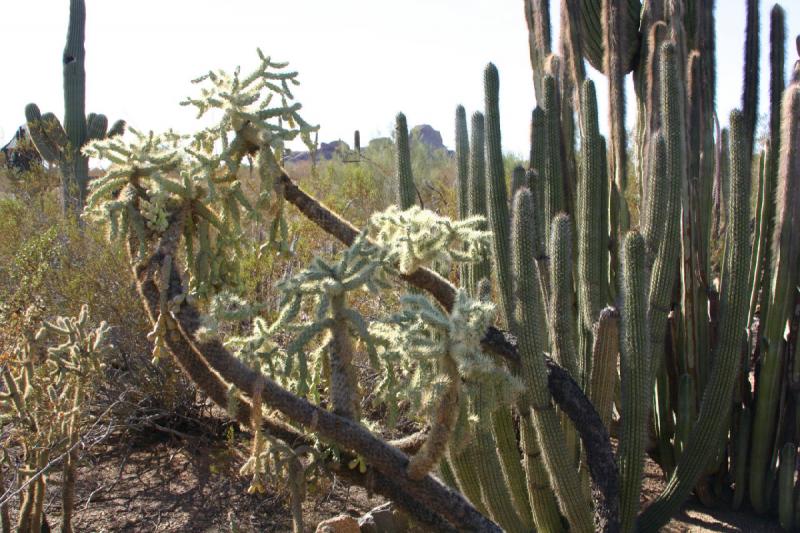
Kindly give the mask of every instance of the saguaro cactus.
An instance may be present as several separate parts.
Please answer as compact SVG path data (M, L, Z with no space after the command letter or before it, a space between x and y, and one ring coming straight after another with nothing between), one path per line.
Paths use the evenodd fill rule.
M63 208L65 213L70 206L77 211L83 208L86 198L89 180L88 158L80 151L88 141L123 134L126 122L118 121L108 130L108 120L104 115L91 113L85 116L85 96L86 82L84 45L86 12L85 0L70 0L70 13L66 44L63 55L64 100L65 106L63 127L53 113L42 115L35 104L29 104L24 111L34 145L47 162L58 164L62 178L62 195Z

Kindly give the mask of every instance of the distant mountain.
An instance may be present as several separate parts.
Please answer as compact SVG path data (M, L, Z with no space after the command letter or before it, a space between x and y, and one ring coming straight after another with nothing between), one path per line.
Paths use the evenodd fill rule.
M446 147L443 142L441 133L428 124L421 124L413 127L410 131L410 137L412 142L415 140L425 145L432 152L436 150L445 150L452 155L454 153ZM329 142L324 142L320 144L316 154L317 160L330 160L337 152L346 153L351 150L350 146L345 142L340 140ZM311 157L309 151L287 151L284 157L284 162L295 162L308 161ZM387 144L393 144L393 140L387 137L379 137L369 141L368 147L380 146Z

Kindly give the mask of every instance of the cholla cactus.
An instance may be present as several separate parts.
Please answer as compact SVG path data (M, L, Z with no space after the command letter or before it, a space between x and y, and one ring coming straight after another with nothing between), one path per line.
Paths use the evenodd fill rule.
M436 262L448 265L453 262L477 262L487 253L491 232L479 229L485 222L482 216L473 216L460 221L454 221L430 211L415 206L401 212L395 205L370 217L370 233L378 246L386 250L388 263L396 263L401 274L409 274L421 266L426 266Z
M18 531L39 531L44 519L43 503L46 496L47 472L42 470L55 459L63 458L62 511L62 531L71 531L71 517L74 499L75 468L78 459L77 444L92 416L86 406L92 397L94 385L102 374L110 344L108 338L109 329L105 322L92 329L89 323L88 308L84 305L78 317L60 317L52 322L45 322L32 342L24 342L14 354L7 354L3 359L1 372L6 391L0 395L0 418L4 426L11 428L6 445L12 443L20 449L22 467L19 471L22 483L32 480L23 492L18 518Z
M288 241L288 228L282 214L282 194L272 194L280 185L281 168L278 163L284 143L299 136L311 147L311 135L316 129L299 116L300 103L291 103L293 96L288 85L297 83L296 72L283 72L286 64L273 62L259 51L260 64L250 76L242 77L238 68L232 75L217 70L199 78L194 83L205 84L199 97L187 99L183 104L196 106L199 117L212 110L222 110L222 116L217 124L190 137L170 132L159 134L132 131L134 138L128 141L116 138L94 141L83 149L86 155L110 161L111 167L105 176L93 182L88 202L89 216L108 222L112 236L126 236L132 229L140 244L140 256L144 255L149 234L163 234L171 222L168 217L179 212L183 214L184 241L190 275L191 294L207 297L224 288L238 285L242 214L259 219L265 212L270 218L270 236L261 249L273 248L283 253L291 253ZM251 154L257 155L261 185L256 197L250 200L244 192L238 174L242 159ZM278 98L280 104L270 108L270 103Z

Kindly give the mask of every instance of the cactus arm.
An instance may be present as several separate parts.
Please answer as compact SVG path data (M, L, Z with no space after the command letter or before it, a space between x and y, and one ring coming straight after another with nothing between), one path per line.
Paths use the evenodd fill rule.
M105 115L91 113L87 118L87 140L102 139L107 136L108 120Z
M560 120L561 114L555 78L548 75L543 80L544 95L543 100L545 115L546 134L544 171L543 175L544 181L544 192L543 203L545 228L549 227L554 216L563 211L565 205L564 198L563 171L561 157L561 127Z
M469 216L477 215L486 216L486 185L485 162L485 123L483 113L475 112L471 118L472 137L470 141L470 161L468 192ZM490 273L489 258L485 257L478 262L471 266L468 290L474 295L480 280L488 277Z
M779 521L782 528L786 531L792 531L794 519L794 499L796 462L797 452L797 446L792 442L788 442L780 449L780 462L778 484L778 497Z
M511 411L502 407L493 412L491 417L492 431L506 484L511 495L514 507L524 530L528 531L534 529L534 523L529 500L525 472L520 459L519 446L517 442L515 426Z
M469 142L465 108L460 105L456 108L455 133L457 171L458 218L463 220L469 216L468 199L469 159L470 161Z
M529 391L530 411L539 438L551 484L572 530L579 531L592 531L592 523L587 500L571 455L566 451L566 440L557 414L553 408L551 396L546 386L546 374L544 366L545 331L544 310L535 262L529 260L533 253L533 205L530 192L522 189L514 196L513 239L515 286L517 315L514 321L520 349L520 374Z
M557 500L550 486L548 474L543 461L542 451L537 439L536 431L530 414L521 414L520 425L520 438L523 456L522 462L525 472L528 490L528 496L533 513L533 518L537 531L559 532L565 529L558 508Z
M396 153L395 161L396 163L396 172L399 184L398 195L398 204L402 210L408 209L416 204L416 190L412 170L409 139L406 117L403 113L398 113L396 117L395 133Z
M537 100L542 99L542 80L545 69L545 59L551 51L550 1L551 0L524 0L524 10L528 33L530 60L532 68L534 89Z
M614 237L618 239L626 232L629 225L628 207L625 198L627 187L627 145L625 123L625 92L622 50L623 43L622 26L626 0L602 0L603 34L603 67L608 79L609 99L609 112L608 121L610 125L611 141L611 173L618 196L616 209L612 209L612 213L616 213L619 218Z
M57 119L49 113L42 116L38 107L36 104L28 104L25 109L26 120L32 141L37 150L44 160L51 164L60 161L64 156L64 151L66 147L66 134Z
M470 161L469 144L469 140L465 108L460 105L456 107L455 129L457 173L457 218L463 220L469 216L469 165ZM469 288L469 280L471 276L472 265L465 264L460 266L460 284L466 288Z
M120 119L115 122L109 129L107 133L107 138L110 138L124 134L126 127L126 122Z
M610 431L617 378L617 365L619 349L619 312L611 307L606 307L601 311L599 320L596 324L592 335L593 339L591 374L588 391L589 399L595 407L605 427Z
M800 182L800 98L800 85L792 84L784 93L781 134L783 149L780 155L777 192L775 229L772 239L772 270L764 337L766 342L762 353L753 429L752 449L750 459L750 498L756 510L766 510L768 503L765 498L768 465L771 458L773 437L775 429L781 376L785 358L784 348L785 342L784 331L789 315L792 299L785 288L796 286L797 280L798 248L797 239L792 236L800 219Z
M656 531L674 514L691 491L717 451L716 441L719 437L731 403L730 399L738 372L738 362L747 314L748 292L741 289L747 284L750 251L749 232L749 219L750 159L744 117L741 112L735 111L731 114L731 152L732 168L729 216L730 223L727 242L729 272L726 276L721 293L721 304L722 308L719 341L713 367L706 386L697 419L687 445L663 493L638 517L637 526L641 531Z
M501 315L506 324L510 325L513 318L512 283L510 270L509 233L509 213L508 196L501 143L499 107L499 78L497 68L491 63L486 66L484 73L485 103L486 165L487 171L486 190L488 214L490 229L493 233L493 265L499 289Z
M578 254L577 253L579 307L583 326L590 331L604 305L603 278L605 274L605 264L606 250L602 249L602 230L597 222L602 219L602 201L603 173L602 143L599 132L596 98L594 84L591 80L586 80L583 85L581 102L583 127L582 140L582 155L578 188L576 217Z
M755 138L755 132L758 113L759 61L760 50L759 31L760 17L758 0L747 0L747 17L745 33L745 49L743 81L743 89L741 101L741 107L745 117L745 124L748 137L748 145L752 151Z
M645 241L639 232L630 232L625 238L622 257L622 292L620 362L622 403L619 461L621 484L620 506L621 512L621 526L623 531L632 531L638 511L642 478L647 425L649 417L650 399L652 387L650 378L652 365L649 353L646 302Z

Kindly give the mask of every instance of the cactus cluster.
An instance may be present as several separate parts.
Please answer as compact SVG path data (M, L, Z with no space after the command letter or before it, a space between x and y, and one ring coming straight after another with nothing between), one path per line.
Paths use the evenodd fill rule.
M21 496L16 532L48 530L45 508L49 470L56 464L62 465L61 502L62 506L61 531L71 532L79 442L85 435L94 418L89 409L97 384L101 380L110 348L109 329L105 322L95 327L91 325L87 307L83 306L78 317L58 317L52 321L41 321L41 327L35 335L24 335L10 352L4 353L0 372L5 390L0 396L0 420L10 430L4 437L4 462L16 468L19 476L18 485ZM7 498L0 513L3 531L11 531ZM32 307L26 314L30 322L35 322L36 311Z
M322 461L336 469L345 457L351 479L381 490L427 526L485 531L656 531L674 515L692 491L704 502L750 503L758 512L775 512L786 529L798 526L796 465L798 434L797 280L800 159L800 77L797 66L787 87L781 73L785 62L784 13L777 5L771 13L771 118L766 150L753 166L758 77L758 2L749 1L742 110L731 113L729 131L715 131L714 1L564 0L559 55L551 53L549 0L525 1L537 104L532 114L529 164L505 176L499 109L499 70L491 63L484 70L485 107L467 123L467 110L456 107L457 222L417 207L405 115L396 115L397 205L374 215L361 233L299 188L279 165L284 142L299 136L309 143L315 128L301 119L290 89L297 75L262 54L260 67L250 76L212 72L197 81L205 85L200 97L186 100L202 114L212 109L223 112L218 125L190 137L133 133L135 141L93 140L83 153L112 161L107 175L93 182L88 213L108 222L112 235L127 237L140 292L151 319L158 353L171 353L208 394L254 431L253 451L243 470L260 490L272 439L290 446L284 454L296 501L304 493L296 444L305 438L264 412L273 407L295 425L318 433L331 455ZM272 324L261 317L265 308L236 300L238 253L245 244L241 218L268 215L273 233L263 249L290 253L283 211L287 202L348 246L335 260L318 259L280 284L284 299ZM388 405L392 422L401 397L426 430L391 446L368 430L359 412L363 399L354 362L360 349L380 379L371 397ZM364 317L350 303L353 290L396 291L411 284L415 290L383 317ZM656 460L668 481L665 489L646 509L639 509L644 453ZM609 85L609 143L600 133L596 88L586 77L584 59L606 73ZM634 77L637 123L633 138L635 155L626 152L624 77ZM262 187L254 199L244 193L237 173L247 155L255 155ZM220 339L213 325L229 316L253 321L250 336ZM458 290L446 279L454 262L458 267ZM497 295L497 322L508 334L495 330L491 294ZM618 453L612 456L608 431L617 431ZM751 186L757 186L756 209L751 209ZM578 417L574 405L590 405ZM445 489L433 472L459 493ZM202 317L204 305L216 316Z
M794 184L800 152L796 134L799 82L784 83L785 45L784 12L778 5L771 10L771 127L757 177L752 175L758 67L758 3L749 2L742 110L731 113L729 130L714 131L714 42L706 31L713 26L713 2L698 2L688 12L682 2L566 2L562 7L562 50L573 55L567 62L549 54L549 1L526 1L535 89L539 103L532 115L529 171L505 176L489 163L484 188L493 240L491 273L507 324L518 338L523 377L528 359L550 354L582 385L610 430L616 388L619 417L620 528L624 531L656 531L675 513L693 490L704 503L727 501L738 507L747 495L758 512L776 512L784 528L796 527L796 456L800 435L793 412L800 409L792 388L797 367L793 332L798 247ZM498 431L482 453L496 447L503 465L506 452L526 464L528 508L516 504L516 517L491 502L498 497L518 502L513 472L505 471L505 485L459 486L468 495L506 529L525 529L530 511L537 526L552 531L552 508L538 498L535 462L517 455L537 439L546 444L539 450L560 510L572 529L591 527L588 516L575 513L587 507L586 458L576 447L571 424L564 418L545 423L535 410L549 401L531 394L543 388L544 366L537 367L538 383L525 381L529 391L516 406L520 415L517 447L504 446ZM483 128L490 132L484 150L472 143L471 153L498 154L497 70L490 64L485 72L486 123L473 123L473 137L483 140ZM629 166L625 140L623 78L632 71L637 91L637 165ZM583 57L608 75L611 143L600 136L594 82L585 79ZM647 440L657 444L646 452L661 466L668 481L666 488L643 512L638 503ZM578 123L579 149L564 133L572 119ZM756 210L751 211L750 184L758 185ZM511 223L508 218L507 183L514 198ZM756 347L750 357L742 358L747 346ZM474 275L464 285L475 291ZM496 427L496 412L485 423ZM627 205L638 196L639 210Z

